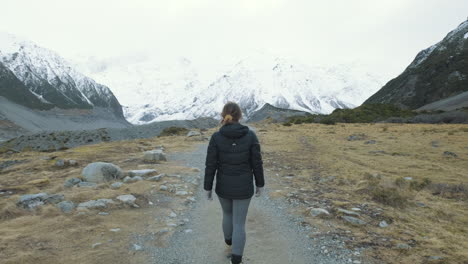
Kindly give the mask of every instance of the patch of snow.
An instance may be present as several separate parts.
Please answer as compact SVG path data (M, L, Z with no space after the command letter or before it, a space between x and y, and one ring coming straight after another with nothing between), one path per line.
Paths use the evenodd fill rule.
M468 31L466 34L465 32L464 39L468 39Z

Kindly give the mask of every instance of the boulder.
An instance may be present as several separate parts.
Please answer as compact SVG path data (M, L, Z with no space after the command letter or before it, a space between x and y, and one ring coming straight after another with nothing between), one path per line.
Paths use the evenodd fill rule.
M56 167L65 167L66 165L65 160L61 159L60 159L56 161L55 164Z
M95 162L87 165L82 171L82 175L85 180L89 182L99 183L113 180L122 178L123 174L122 170L117 166L111 163L99 162Z
M181 191L176 191L176 193L175 194L179 196L189 195L188 194L188 192L183 190L179 190Z
M144 152L144 158L143 156L144 161L148 162L167 161L166 156L162 149L157 149L153 150Z
M96 200L92 200L78 204L78 208L85 208L89 209L102 208L108 208L106 207L110 204L116 203L111 199L100 199Z
M64 201L60 202L56 205L61 211L65 213L69 213L72 212L75 207L75 204L71 201Z
M132 177L134 176L138 176L143 177L152 176L156 174L157 174L157 170L153 169L143 169L141 170L132 170L128 171L128 175Z

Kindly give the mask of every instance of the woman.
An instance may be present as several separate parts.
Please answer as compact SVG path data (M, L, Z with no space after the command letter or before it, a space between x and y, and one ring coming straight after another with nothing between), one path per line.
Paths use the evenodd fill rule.
M239 123L242 116L241 108L234 102L228 102L224 107L221 114L223 126L211 136L207 152L204 186L208 200L212 200L212 190L214 177L216 173L216 184L215 191L220 201L223 212L223 219L222 226L225 242L231 249L231 263L238 264L242 262L242 257L246 240L245 226L246 218L250 201L254 193L254 179L256 188L255 193L257 197L261 195L264 184L263 164L260 149L260 145L256 134L246 126Z

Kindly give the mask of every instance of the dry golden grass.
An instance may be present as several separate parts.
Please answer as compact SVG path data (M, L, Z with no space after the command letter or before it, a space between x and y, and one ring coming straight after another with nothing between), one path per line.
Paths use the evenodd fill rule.
M444 257L441 263L467 263L468 257L468 153L468 125L380 124L339 124L330 126L318 124L304 124L287 127L277 124L255 124L261 142L264 155L267 182L273 197L285 197L289 194L287 199L299 201L302 205L294 211L303 215L310 225L319 226L322 230L354 237L350 247L367 246L367 257L385 263L425 263L429 256L440 256ZM362 207L360 219L369 223L358 227L347 225L339 216L335 209L342 208L349 210L354 207ZM308 207L326 207L334 213L332 219L318 219L309 215ZM366 140L347 141L347 137L354 134L366 134ZM394 248L397 243L404 243L412 246L408 251ZM381 228L377 225L383 220L391 224L386 228ZM444 155L444 150L458 154L457 158ZM363 144L368 140L375 140L376 144ZM418 206L416 202L425 203L425 207ZM412 177L412 181L404 180L404 177ZM293 177L288 179L289 173Z
M124 170L152 168L157 169L159 173L176 174L195 174L194 169L185 167L173 161L163 162L156 164L146 164L142 162L142 151L154 149L157 145L164 145L166 154L177 151L190 151L198 142L186 141L183 136L175 136L104 143L79 147L67 150L48 153L34 152L23 152L10 155L4 154L0 156L0 162L11 160L21 160L25 162L5 168L0 174L0 189L11 191L15 194L0 196L0 263L142 263L147 258L145 251L132 251L132 236L138 234L147 235L166 227L164 220L171 210L177 212L185 209L185 197L175 197L172 193L160 191L159 186L165 182L176 184L184 183L175 177L165 177L159 182L143 181L124 185L118 190L109 189L111 183L99 184L97 188L63 188L66 179L73 177L80 177L82 168L91 162L101 161L114 163ZM100 211L110 212L107 216L98 215L99 210L86 210L69 214L62 213L54 205L46 205L30 211L19 208L15 205L22 194L39 192L56 193L64 194L66 199L77 203L100 198L113 198L122 194L134 194L140 208L132 208L118 204ZM58 168L53 165L57 159L76 159L80 165L75 167ZM151 245L164 245L166 239L172 232L161 235L155 235L155 239L147 242ZM167 202L157 203L160 197L173 197ZM195 191L195 186L188 184L188 191ZM56 157L55 160L45 160L40 157ZM111 232L112 228L120 228L121 232ZM103 243L95 248L91 248L94 243ZM149 204L150 199L155 205Z

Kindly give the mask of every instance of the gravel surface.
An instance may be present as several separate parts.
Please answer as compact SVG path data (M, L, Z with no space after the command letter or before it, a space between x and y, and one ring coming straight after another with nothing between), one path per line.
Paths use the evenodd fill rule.
M294 264L317 263L364 263L359 260L360 252L346 249L344 245L345 238L324 235L314 239L308 237L310 233L320 231L307 226L300 225L302 219L287 213L288 203L282 200L276 199L269 199L268 192L268 175L266 175L266 192L259 198L253 196L247 219L247 240L244 255L244 263ZM230 263L224 252L225 246L221 226L222 217L220 204L215 193L213 201L209 201L205 198L202 184L200 184L196 195L196 201L186 213L178 215L177 220L188 219L188 223L177 227L169 242L167 247L159 247L145 248L151 257L147 263L181 264L190 263L211 264ZM182 161L185 165L200 168L201 172L196 174L201 176L200 183L203 181L203 175L207 144L203 142L194 152L186 153L176 153L169 155L169 159Z

